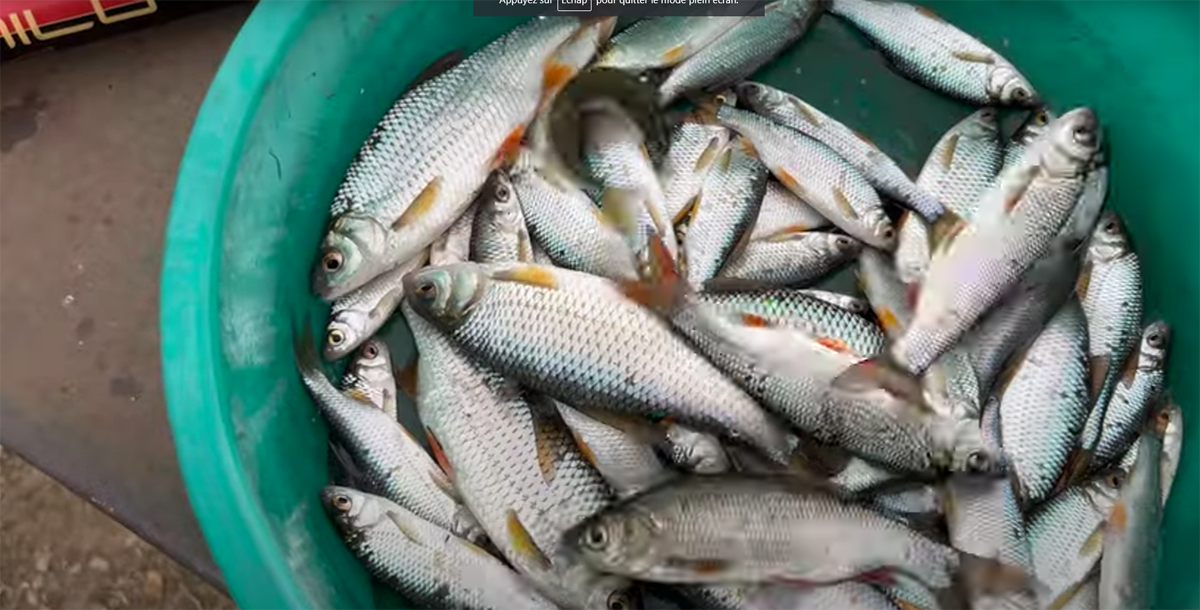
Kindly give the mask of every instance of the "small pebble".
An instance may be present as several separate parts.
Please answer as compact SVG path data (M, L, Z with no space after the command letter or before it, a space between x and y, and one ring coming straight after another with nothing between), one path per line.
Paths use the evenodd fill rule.
M109 561L100 557L92 557L88 563L88 568L95 571L107 572L111 566Z

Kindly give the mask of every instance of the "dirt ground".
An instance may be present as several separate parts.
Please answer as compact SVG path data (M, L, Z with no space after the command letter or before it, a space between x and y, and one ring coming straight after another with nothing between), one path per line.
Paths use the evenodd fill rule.
M231 609L236 607L230 599L86 502L12 453L0 448L0 610L49 608L164 609Z

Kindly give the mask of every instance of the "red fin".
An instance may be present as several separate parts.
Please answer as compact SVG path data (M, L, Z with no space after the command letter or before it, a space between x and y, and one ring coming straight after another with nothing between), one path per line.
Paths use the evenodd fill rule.
M905 300L907 308L911 311L915 311L920 295L921 285L917 283L905 284Z
M623 289L627 297L659 313L671 312L680 299L686 288L677 270L674 260L659 235L652 235L649 239L647 248L648 260L644 269L640 270L641 281L624 283Z
M771 325L769 320L763 317L750 313L741 313L741 320L743 325L751 327L768 327Z
M886 587L896 586L897 580L894 571L889 568L879 568L858 575L855 580L863 583Z
M836 338L828 337L820 337L816 340L819 344L834 351L841 353L853 353L845 341Z
M557 61L556 59L551 59L546 62L543 70L542 89L543 100L554 95L576 75L577 69L572 65Z
M453 467L448 460L440 443L434 434L427 429L426 434L435 460L452 482L454 477Z
M418 393L418 371L419 361L414 360L412 363L395 371L395 377L398 387L411 399L415 401Z
M1111 363L1111 355L1094 355L1090 357L1090 378L1089 391L1090 403L1094 405L1104 385Z
M499 167L511 164L515 159L519 150L526 128L524 124L519 125L506 137L497 150L493 165Z
M1114 505L1108 517L1107 527L1110 531L1117 532L1124 532L1128 525L1128 511L1124 501L1119 499Z

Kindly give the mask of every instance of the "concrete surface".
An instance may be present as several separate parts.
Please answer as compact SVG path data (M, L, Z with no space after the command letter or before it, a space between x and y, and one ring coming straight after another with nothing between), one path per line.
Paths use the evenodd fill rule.
M0 72L0 323L3 334L0 350L0 442L212 582L220 581L187 501L164 408L158 352L158 282L163 234L178 164L196 112L219 63L252 5L236 5L86 45L25 56L4 64ZM79 532L70 542L82 555L63 561L88 563L82 552L101 558L117 569L162 565L148 553L130 555L124 535L88 534L83 509L66 499L25 504L24 497L49 498L54 495L32 475L10 479L6 471L3 494L5 587L13 587L8 574L27 580L45 560L41 549L64 532ZM64 592L62 596L37 597L37 604L93 604L92 593ZM6 588L5 608L10 597L26 595Z

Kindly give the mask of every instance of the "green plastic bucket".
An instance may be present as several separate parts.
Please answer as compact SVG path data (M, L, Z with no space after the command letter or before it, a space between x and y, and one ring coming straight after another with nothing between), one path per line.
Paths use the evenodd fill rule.
M476 18L466 1L290 1L260 3L232 46L198 115L180 172L168 230L161 294L162 357L170 416L189 496L214 556L237 603L244 608L402 607L403 601L377 587L349 553L322 512L317 493L327 480L326 427L302 386L292 361L293 321L304 320L317 329L328 309L310 294L308 277L334 192L350 160L373 126L410 80L436 58L458 47L471 52L517 24L521 19ZM1167 319L1176 329L1170 375L1187 420L1183 462L1167 512L1158 603L1159 608L1200 608L1198 517L1197 363L1198 189L1197 108L1200 104L1200 4L1192 2L1045 2L930 2L926 5L998 50L1019 66L1056 109L1087 103L1096 108L1107 127L1112 163L1110 204L1123 214L1146 269L1147 312ZM823 18L805 40L756 77L791 91L870 136L908 170L915 171L940 134L971 109L936 96L890 73L861 37L833 18ZM402 322L390 330L404 343Z

